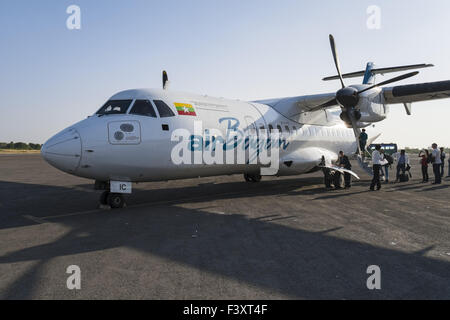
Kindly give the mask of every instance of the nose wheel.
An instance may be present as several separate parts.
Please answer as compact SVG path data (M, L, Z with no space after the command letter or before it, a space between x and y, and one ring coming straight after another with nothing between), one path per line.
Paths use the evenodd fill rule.
M103 205L108 205L112 208L116 209L117 208L123 208L125 205L125 201L122 195L123 194L116 193L112 193L108 191L105 191L101 194L100 199L100 204Z

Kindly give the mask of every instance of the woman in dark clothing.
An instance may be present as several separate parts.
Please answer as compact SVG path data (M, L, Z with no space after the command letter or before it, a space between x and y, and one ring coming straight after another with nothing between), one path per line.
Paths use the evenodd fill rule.
M429 150L422 150L421 152L420 150L419 156L421 159L420 161L422 170L423 180L422 182L428 182L429 178L428 173L428 164L430 161L430 155L428 151Z

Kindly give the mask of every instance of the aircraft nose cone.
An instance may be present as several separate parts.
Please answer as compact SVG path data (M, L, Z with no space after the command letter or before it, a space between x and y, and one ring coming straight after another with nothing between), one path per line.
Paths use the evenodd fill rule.
M42 146L41 153L44 159L53 166L63 171L70 173L74 173L77 169L79 165L81 157L81 141L80 136L75 129L68 129L70 130L65 130L51 138Z

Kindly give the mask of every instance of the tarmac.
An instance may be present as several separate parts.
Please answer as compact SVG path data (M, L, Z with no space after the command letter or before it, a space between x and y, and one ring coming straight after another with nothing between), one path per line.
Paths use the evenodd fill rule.
M419 164L413 165L413 179L407 183L385 184L381 191L369 192L370 177L353 165L362 180L355 182L351 189L326 191L321 172L293 177L264 177L260 183L246 183L241 175L138 184L127 200L128 205L125 209L97 210L100 192L93 190L93 182L65 174L51 167L38 155L0 155L0 299L450 299L450 180L445 178L442 185L422 184ZM81 289L67 289L68 266L77 265L81 271ZM381 290L367 288L368 266L379 266Z

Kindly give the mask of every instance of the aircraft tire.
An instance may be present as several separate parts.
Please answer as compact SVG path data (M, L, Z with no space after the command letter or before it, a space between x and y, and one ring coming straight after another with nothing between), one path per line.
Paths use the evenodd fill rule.
M250 182L255 183L260 182L262 177L261 176L260 174L244 174L244 179L245 177L246 182Z
M124 199L122 195L117 193L109 193L107 197L107 201L111 208L115 208L113 209L119 208L123 208L125 204L125 203Z

